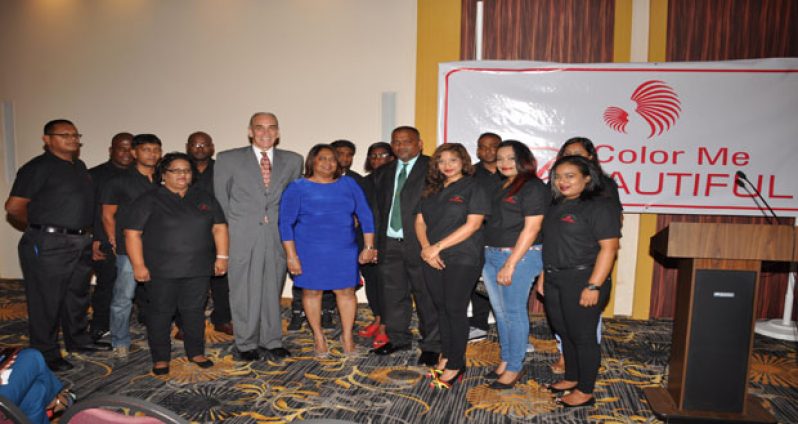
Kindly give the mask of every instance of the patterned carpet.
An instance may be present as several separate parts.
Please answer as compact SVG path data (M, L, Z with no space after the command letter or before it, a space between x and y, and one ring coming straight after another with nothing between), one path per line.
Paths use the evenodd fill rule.
M193 422L262 423L294 422L314 418L333 418L362 423L574 423L593 422L616 423L657 423L642 395L642 388L662 385L670 347L670 323L664 320L638 321L616 319L604 321L603 360L595 394L598 402L594 408L559 409L541 385L556 381L548 366L557 356L554 342L543 318L534 316L530 338L536 352L526 355L524 383L509 391L492 391L483 377L498 361L498 347L494 328L486 340L470 344L467 353L469 367L464 380L449 392L434 391L428 387L427 370L415 365L417 351L406 351L388 358L376 357L365 352L353 357L343 356L337 339L339 330L330 330L327 334L333 355L323 360L312 356L312 339L308 330L288 334L286 345L295 355L282 363L264 362L248 363L236 362L231 353L231 337L215 332L209 324L206 331L207 351L217 365L205 371L186 361L181 341L174 341L171 374L167 377L156 377L149 372L151 366L144 327L133 324L133 349L128 360L113 359L110 354L73 355L68 359L76 365L75 369L58 376L83 399L102 394L120 394L147 399L175 411ZM758 397L780 422L798 422L798 369L795 344L756 337L749 392ZM0 280L0 346L27 344L25 302L21 282ZM368 307L360 305L357 324L366 325L371 317Z

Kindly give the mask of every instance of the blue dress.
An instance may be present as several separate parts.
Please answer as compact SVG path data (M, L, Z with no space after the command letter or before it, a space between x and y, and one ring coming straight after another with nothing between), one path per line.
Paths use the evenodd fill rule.
M345 175L331 183L317 183L303 178L290 183L282 194L279 213L279 230L283 241L294 240L302 271L301 275L293 276L294 284L298 287L316 290L331 290L355 287L359 281L358 264L358 250L356 242L355 214L364 233L374 233L374 218L363 191L353 179Z

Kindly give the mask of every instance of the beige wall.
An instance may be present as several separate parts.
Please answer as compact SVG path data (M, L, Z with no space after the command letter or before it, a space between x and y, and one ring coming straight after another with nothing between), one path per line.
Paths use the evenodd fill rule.
M280 119L283 147L304 154L313 144L346 137L359 145L354 167L360 169L367 145L381 138L381 92L396 92L396 124L413 124L416 45L416 0L289 0L169 0L7 0L0 2L0 100L14 102L17 166L41 152L41 126L50 119L62 116L73 120L85 136L82 158L90 167L106 160L108 139L117 131L152 132L162 137L166 151L183 149L186 135L193 131L203 129L214 137L217 151L245 144L247 117L256 110L274 111ZM4 223L0 229L0 277L20 277L15 246L20 234ZM3 199L8 195L8 183L0 182Z

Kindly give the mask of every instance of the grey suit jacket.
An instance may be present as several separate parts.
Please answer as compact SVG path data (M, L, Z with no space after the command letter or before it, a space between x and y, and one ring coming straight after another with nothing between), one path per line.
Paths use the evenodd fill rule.
M230 252L231 260L241 254L248 254L258 237L267 237L267 245L282 249L277 227L279 204L283 190L292 181L300 177L303 164L302 157L296 153L275 148L273 152L271 181L268 190L263 183L259 162L250 145L218 153L214 171L214 191L227 219L230 235ZM268 218L267 224L264 217Z

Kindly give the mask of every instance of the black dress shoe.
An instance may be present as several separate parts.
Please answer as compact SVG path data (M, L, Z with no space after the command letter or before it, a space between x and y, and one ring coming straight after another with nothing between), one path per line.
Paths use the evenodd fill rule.
M593 406L594 405L596 400L595 397L591 397L591 398L581 403L577 404L570 404L565 402L560 398L559 397L556 401L557 404L562 406L565 408L575 408L580 407Z
M396 352L401 351L408 350L412 347L409 345L395 345L389 342L379 348L373 349L369 352L379 355L390 355Z
M251 349L253 350L245 351L240 351L238 352L238 356L239 360L244 361L255 361L260 359L260 356L257 349Z
M278 359L281 359L286 358L291 356L291 353L286 349L282 347L278 347L276 348L268 349L267 347L266 351L269 353L274 357Z
M112 347L110 343L102 342L94 342L89 344L80 346L76 346L69 350L72 352L85 353L104 352L111 351Z
M152 369L152 373L159 376L161 375L165 375L169 374L170 369L169 366L158 368L153 367Z
M418 364L428 366L435 366L438 362L440 353L436 352L426 351L422 351L418 359Z
M193 363L200 367L201 368L205 369L213 367L214 363L209 359L207 359L204 361L195 361L189 358L189 362Z
M64 359L60 357L49 359L45 362L50 370L56 372L63 372L68 371L74 368L74 365Z
M501 376L494 370L492 370L484 375L483 377L487 379L495 380L499 378Z

